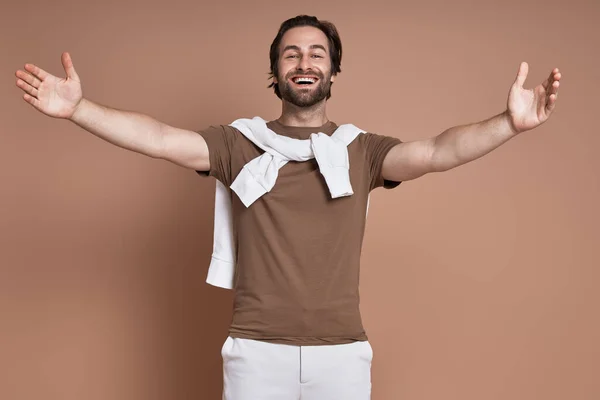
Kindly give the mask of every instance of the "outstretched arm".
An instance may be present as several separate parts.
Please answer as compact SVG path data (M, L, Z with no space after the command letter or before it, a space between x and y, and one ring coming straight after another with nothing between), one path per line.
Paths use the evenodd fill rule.
M484 121L450 128L438 135L427 139L398 144L388 153L384 161L382 172L384 179L395 181L404 181L414 179L427 173L445 171L482 157L517 135L540 125L549 118L555 107L561 74L557 68L553 69L549 77L534 89L524 89L523 85L528 73L528 65L524 61L519 68L517 76L509 92L506 111Z
M39 111L54 118L68 119L98 137L120 147L155 158L160 158L191 169L205 171L210 167L207 144L202 136L194 132L170 126L144 114L132 111L118 110L95 103L83 97L81 80L75 70L69 53L64 52L61 59L66 75L65 79L54 76L33 64L26 64L23 70L18 70L15 74L17 78L16 85L24 91L23 99Z

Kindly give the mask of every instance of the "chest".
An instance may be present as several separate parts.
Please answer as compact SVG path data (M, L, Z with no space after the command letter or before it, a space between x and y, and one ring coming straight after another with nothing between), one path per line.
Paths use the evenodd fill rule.
M357 147L351 144L348 148L348 155L350 167L349 172L350 182L354 195L333 199L326 182L319 168L318 162L314 159L301 162L293 161L288 162L278 170L278 175L274 187L255 203L271 204L290 209L296 212L307 212L314 213L324 209L330 210L339 209L339 212L349 211L366 203L369 192L369 178L364 155L360 154ZM232 181L236 178L241 170L247 163L263 154L263 151L254 145L244 146L236 152L237 156L231 159ZM234 193L234 203L236 202Z

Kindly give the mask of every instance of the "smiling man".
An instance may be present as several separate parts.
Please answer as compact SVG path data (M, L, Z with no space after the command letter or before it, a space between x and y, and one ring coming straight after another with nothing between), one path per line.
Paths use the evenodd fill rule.
M29 63L17 74L17 84L25 93L23 99L48 116L68 119L101 138L126 149L165 160L216 178L226 193L221 197L217 191L215 245L208 281L214 285L236 289L231 327L222 349L225 400L365 400L370 398L372 352L359 312L359 265L369 193L377 187L393 188L404 182L428 173L448 170L483 156L510 139L545 122L554 110L561 76L557 68L533 91L522 88L529 68L525 62L520 65L503 112L484 121L453 127L427 139L403 143L395 137L366 132L350 124L338 125L327 118L326 107L336 75L341 72L342 46L336 27L329 22L302 15L283 22L270 48L272 87L282 104L281 116L269 122L259 118L237 120L228 125L213 126L197 132L172 127L143 114L101 106L83 97L80 79L67 52L61 58L67 77L62 80Z

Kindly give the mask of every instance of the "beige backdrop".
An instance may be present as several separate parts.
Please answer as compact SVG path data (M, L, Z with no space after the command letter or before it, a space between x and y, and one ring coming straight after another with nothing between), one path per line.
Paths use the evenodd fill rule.
M226 335L232 307L232 293L204 284L211 248L214 180L200 178L194 172L112 146L68 122L44 117L22 100L22 91L15 86L14 72L29 61L62 76L60 53L70 51L88 98L113 107L141 111L180 128L197 129L257 115L270 119L279 117L280 102L267 86L268 48L282 20L305 12L335 22L344 43L343 71L334 85L328 115L337 123L351 122L367 130L411 140L432 136L453 125L478 121L504 111L506 96L522 60L531 64L527 87L539 84L555 66L564 73L556 112L547 124L510 142L484 158L454 170L405 183L393 191L377 190L373 195L363 252L361 291L364 322L375 351L373 370L373 400L566 400L600 399L600 305L599 206L598 63L600 3L596 2L444 2L403 3L380 0L356 2L304 1L298 6L279 1L248 2L154 1L51 1L3 2L1 11L0 172L0 398L4 400L219 400L222 381L220 349Z

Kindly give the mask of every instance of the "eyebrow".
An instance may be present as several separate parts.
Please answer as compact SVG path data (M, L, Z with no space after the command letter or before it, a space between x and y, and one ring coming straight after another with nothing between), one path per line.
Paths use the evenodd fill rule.
M300 47L299 47L295 45L288 45L283 49L282 53L287 51L288 50L294 50L299 51L301 50ZM322 45L318 44L314 44L308 47L311 49L321 49L324 51L326 51L325 47Z

